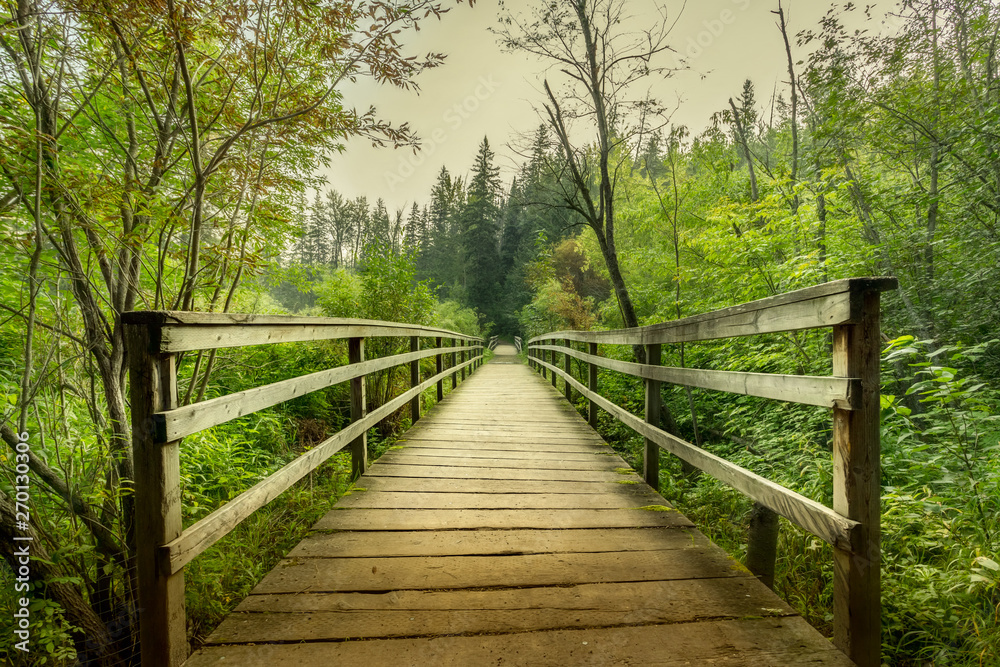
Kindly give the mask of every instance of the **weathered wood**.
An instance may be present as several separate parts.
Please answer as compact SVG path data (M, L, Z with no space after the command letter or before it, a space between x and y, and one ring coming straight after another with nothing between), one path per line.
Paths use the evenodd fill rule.
M562 481L540 480L487 479L467 478L463 479L434 477L407 477L395 476L375 477L369 474L365 476L362 488L375 491L390 490L422 492L468 492L501 494L540 493L605 493L610 483L619 486L636 486L637 484L616 484L617 480L611 481Z
M351 418L352 422L360 422L365 416L367 412L365 377L355 377L350 382L350 398ZM367 457L367 430L357 436L350 444L352 464L352 477L356 478L365 472L368 466ZM363 362L365 357L364 338L350 338L348 348L349 363L354 364Z
M639 418L599 395L591 392L571 378L581 393L592 398L605 410L641 435L656 442L664 449L738 490L752 499L763 504L797 525L835 546L850 550L860 524L814 501L794 492L648 424ZM556 368L550 365L550 371L559 372Z
M355 363L302 376L239 392L159 413L154 416L157 426L157 436L162 441L175 440L252 413L333 385L359 378L371 373L407 363L419 367L418 360L438 354L436 349L412 352Z
M598 390L598 366L593 360L588 365L588 389L595 394ZM596 430L598 421L597 404L592 400L588 400L588 424ZM598 357L598 344L595 342L589 342L588 347L589 353L591 357Z
M450 368L456 369L450 374L451 384L451 389L454 390L458 385L458 374L455 348L457 341L452 338L452 352L450 352Z
M435 358L436 375L441 375L443 371L443 356L440 350L442 346L442 338L437 336L435 343L435 347L439 349L439 351ZM443 390L443 379L436 382L436 398L439 403L442 400L444 395Z
M643 477L647 484L655 490L659 490L659 461L660 449L658 444L647 437L644 441L644 460ZM655 426L659 426L661 402L660 393L660 382L652 379L645 379L644 413L646 423ZM658 366L661 362L661 346L657 344L646 345L647 363L652 366Z
M677 511L664 506L657 509L603 509L537 510L469 510L371 509L367 510L333 509L312 527L316 530L392 530L493 529L647 527L693 527L692 523Z
M778 597L729 578L667 582L662 581L614 583L508 590L399 591L389 594L359 594L253 595L239 607L245 612L230 615L206 642L212 644L360 639L446 635L460 627L468 635L625 625L689 623L705 618L780 617L794 614Z
M637 328L595 332L557 331L530 339L529 345L543 341L568 338L575 341L638 345L688 342L830 326L860 321L861 315L854 295L897 289L896 278L875 278L854 278L835 281L683 319Z
M144 665L174 667L182 665L189 652L186 631L183 572L172 573L161 563L159 546L179 537L182 530L179 477L179 441L159 443L155 436L154 413L176 407L177 393L175 360L173 356L156 353L156 341L149 327L141 324L130 324L125 327L129 363L131 419L133 442L137 577L140 636L142 661Z
M837 375L861 378L860 404L852 411L835 409L833 417L833 440L834 510L846 518L861 522L851 545L835 545L834 556L834 643L861 667L877 667L880 663L880 493L880 365L879 292L858 295L856 307L861 313L854 324L835 327L833 331L833 373Z
M824 407L852 408L852 397L858 394L860 387L858 379L842 377L806 376L740 372L657 366L616 360L571 350L570 355L588 363L636 377L687 386ZM564 349L548 345L536 345L541 349Z
M465 340L460 342L461 349L460 358L462 363L464 364L466 360L467 353L465 349ZM461 380L463 383L466 379L466 369L463 364L461 373Z
M313 317L252 315L248 314L165 311L136 311L122 314L123 322L150 325L155 333L152 342L155 349L162 353L264 344L365 337L430 336L450 335L479 343L482 339L437 328L399 323L357 319Z
M486 468L498 470L507 468L525 470L559 469L572 470L614 471L626 466L625 462L618 457L604 456L595 456L590 460L561 460L557 458L511 458L507 457L491 458L472 458L449 456L436 456L406 455L400 451L389 451L379 459L386 464L437 467L445 466L452 467L469 467Z
M439 403L411 433L421 444L407 443L375 463L340 504L317 524L317 530L268 576L193 659L243 665L264 656L269 666L275 662L385 664L569 664L662 663L664 654L686 664L758 665L847 664L845 658L744 569L711 543L627 468L604 471L565 470L573 461L556 461L557 470L523 470L523 460L598 458L621 461L607 449L572 409L546 410L544 404L563 405L561 394L520 366L509 364L488 367ZM507 460L513 467L486 468L449 465L398 465L387 460ZM484 430L478 422L506 413L525 414L533 421L505 436L499 420ZM559 451L547 452L526 447L533 439L556 442ZM475 435L482 430L508 442L502 450Z
M448 556L641 551L681 549L707 549L712 544L699 531L686 528L589 528L585 529L534 529L461 531L457 530L426 531L341 531L330 533L315 533L303 540L289 553L288 558L351 557Z
M747 567L764 585L773 590L779 528L778 515L767 507L759 503L754 503L751 513L748 531Z
M347 445L380 421L397 410L439 380L444 374L433 377L367 414L363 419L355 422L286 465L282 469L263 480L191 526L180 535L160 548L162 560L169 563L169 572L178 572L195 557L231 531L235 526L289 488L293 484L320 465L332 455Z
M420 411L421 395L416 395L411 399L410 408L411 425L416 424L419 420L421 416ZM416 387L420 382L420 369L419 360L413 359L410 363L410 388ZM420 339L417 335L410 338L410 346L411 354L419 352L420 344ZM463 375L465 373L463 365Z
M565 371L568 375L572 375L572 357L569 353L571 347L571 343L567 338L564 342L565 349L563 355L564 359ZM564 393L566 400L572 403L572 389L570 383L564 383Z
M711 665L718 667L782 667L790 665L809 665L813 667L851 667L851 661L829 643L818 641L816 632L801 618L751 618L735 620L709 620L699 623L678 623L632 627L594 628L488 635L405 638L370 641L316 642L273 644L247 644L205 647L191 658L186 667L235 664L244 667L273 667L280 664L307 667L347 664L384 665L427 665L442 664L465 665L514 664L531 665L656 665L664 667Z
M699 578L752 577L749 572L718 549L704 549L618 552L518 554L499 556L455 556L374 558L334 558L282 560L254 589L253 594L304 593L355 591L415 590L449 588L543 586L622 581L656 581Z

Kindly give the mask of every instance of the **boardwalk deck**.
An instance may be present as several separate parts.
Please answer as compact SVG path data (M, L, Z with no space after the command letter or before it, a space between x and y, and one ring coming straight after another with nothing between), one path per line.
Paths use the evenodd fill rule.
M474 665L852 665L850 661L740 565L702 535L625 464L544 380L500 354L407 433L402 448L385 454L307 537L270 573L185 664L190 665Z

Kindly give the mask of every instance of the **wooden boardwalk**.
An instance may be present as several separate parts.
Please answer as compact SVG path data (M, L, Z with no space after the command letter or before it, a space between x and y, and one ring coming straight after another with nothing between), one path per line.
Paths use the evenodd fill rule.
M702 535L625 464L550 386L500 347L497 356L408 431L399 448L381 457L345 496L212 634L206 646L190 657L186 665L299 665L660 665L852 665L850 661L740 565Z

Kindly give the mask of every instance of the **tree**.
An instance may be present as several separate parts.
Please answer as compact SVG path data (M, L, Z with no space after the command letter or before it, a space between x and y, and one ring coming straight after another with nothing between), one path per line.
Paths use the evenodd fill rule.
M526 52L546 60L568 78L557 94L546 78L544 85L547 101L543 106L545 119L555 135L565 161L566 179L560 179L562 205L578 214L596 235L614 288L624 325L631 328L638 325L636 312L620 269L615 241L615 186L630 137L650 131L649 124L662 116L662 107L650 97L634 98L630 96L637 83L650 76L668 74L667 68L655 64L656 58L668 50L667 39L672 24L662 6L653 6L660 15L651 27L629 32L624 0L555 0L534 11L530 20L504 13L498 33L506 49ZM573 121L580 120L597 129L593 146L581 146L574 141ZM642 118L638 126L630 119L637 114Z
M467 263L467 292L469 304L495 323L501 315L498 310L499 288L502 279L499 252L499 240L502 191L498 168L493 165L494 154L489 145L488 139L484 137L479 149L470 177L466 200L460 215L462 227L461 241Z
M99 649L94 662L109 661L133 648L134 594L131 431L126 400L126 348L120 315L138 308L229 309L244 278L261 271L266 258L275 256L292 230L291 219L314 169L349 136L364 136L379 144L410 144L415 140L407 127L393 127L372 109L359 112L342 106L339 89L344 80L370 75L381 83L413 89L415 75L442 62L439 54L415 58L402 52L398 35L445 9L439 1L427 0L415 4L239 0L222 5L205 1L128 4L69 0L23 0L4 2L0 34L2 138L6 147L0 166L3 207L13 209L13 228L20 241L5 248L4 272L31 276L28 299L4 296L3 309L16 320L29 346L46 352L40 359L27 350L18 371L23 379L13 420L43 434L37 401L43 390L57 392L60 406L83 404L90 421L87 433L108 456L84 478L71 479L39 459L36 466L53 497L87 528L78 538L88 574L77 587L79 605L59 597L83 655L87 636L103 639L112 633L94 627L93 619L123 629ZM184 400L204 395L215 354L194 359ZM69 298L47 306L40 320L37 284L43 279L68 287ZM95 381L85 392L63 378L67 359L77 359ZM38 531L56 543L67 538L65 526L50 525ZM7 504L0 501L0 525L6 521ZM44 438L39 446L64 446Z

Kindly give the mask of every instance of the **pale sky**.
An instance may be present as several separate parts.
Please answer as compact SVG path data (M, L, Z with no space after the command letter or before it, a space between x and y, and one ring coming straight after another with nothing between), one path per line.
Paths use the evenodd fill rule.
M546 64L519 54L503 53L489 27L496 25L499 14L498 0L478 0L473 8L457 5L439 21L426 21L419 33L400 36L410 52L438 51L448 55L444 65L419 75L421 93L403 92L362 81L345 91L345 103L363 110L372 104L394 124L408 121L422 139L423 148L416 156L409 150L375 149L365 140L352 140L344 153L332 156L330 168L322 172L330 186L350 198L366 194L371 203L382 196L390 211L428 202L430 191L442 164L454 175L467 176L482 138L487 135L508 183L518 158L513 148L520 137L535 130L541 121L534 108L543 98L541 86ZM688 126L694 136L708 124L711 114L726 108L728 97L737 97L746 78L754 80L758 102L767 104L776 88L788 99L786 59L776 16L777 0L690 0L686 6L679 0L663 0L670 17L681 15L668 41L675 52L664 54L663 63L672 67L678 58L687 60L691 69L648 83L654 94L670 107L677 106L671 121ZM794 35L803 29L814 29L831 5L824 0L783 0L796 61L807 55L795 47ZM628 11L640 17L654 6L652 0L626 0ZM506 6L527 15L527 8L542 0L507 0ZM551 83L563 78L558 72L549 72ZM882 26L867 26L877 33Z

